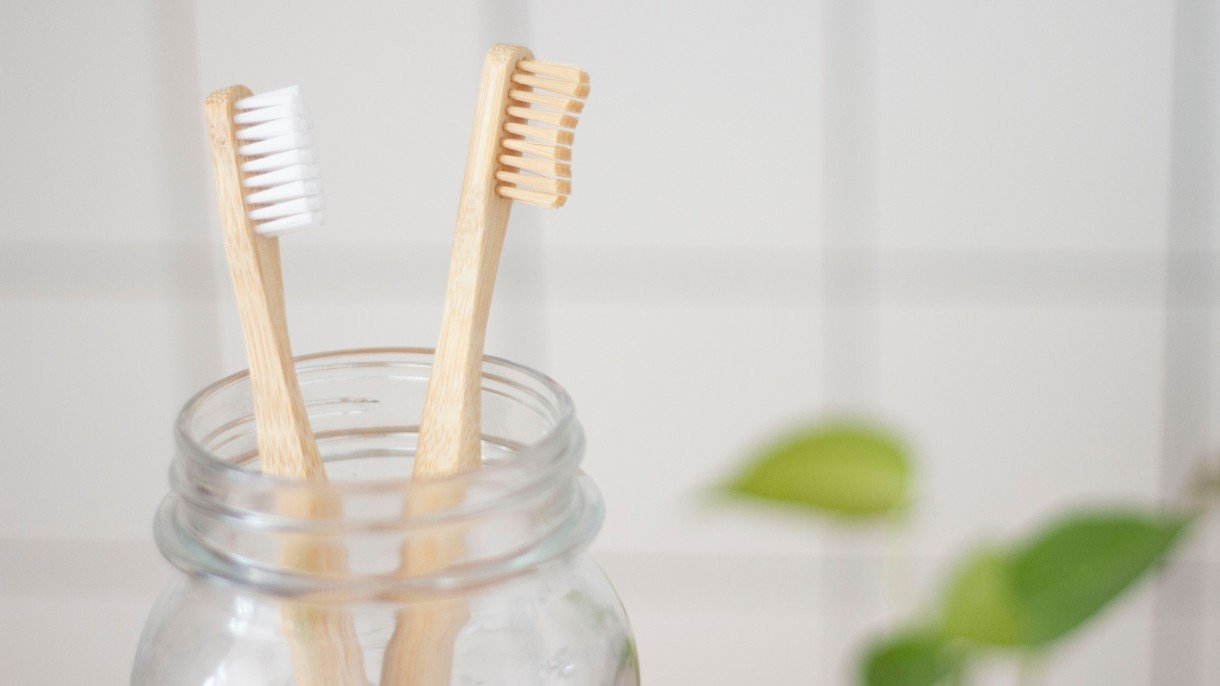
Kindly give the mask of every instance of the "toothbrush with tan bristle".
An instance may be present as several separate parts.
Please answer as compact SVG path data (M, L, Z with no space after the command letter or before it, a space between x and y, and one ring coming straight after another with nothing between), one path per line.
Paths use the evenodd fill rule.
M435 479L476 470L481 464L481 422L480 399L484 340L498 265L513 201L558 209L570 194L572 133L589 91L588 75L576 67L534 60L528 48L497 44L486 53L460 201L440 335L421 417L413 474L415 480ZM383 665L381 686L442 686L450 683L454 639L467 614L461 601L449 600L400 616ZM411 542L404 550L403 575L414 576L433 572L456 559L463 546L452 531ZM423 501L417 499L407 505L411 513L421 513L451 505L463 496L455 489L442 489Z
M553 208L562 206L570 192L572 130L589 89L588 76L577 68L535 61L527 48L498 44L487 53L459 207L441 330L421 420L419 441L413 470L415 478L428 478L470 471L480 465L480 387L484 339L501 250L513 200Z
M259 460L263 472L281 477L324 481L327 475L309 423L294 364L288 336L280 262L278 236L285 232L321 226L322 204L312 140L299 88L294 87L254 96L245 86L232 86L209 94L205 106L225 246L248 355ZM286 601L281 626L291 646L295 682L299 686L366 685L363 660L350 618L341 612L317 605ZM342 551L302 537L285 537L282 556L286 567L309 572L341 571L346 564ZM297 493L283 495L277 502L283 514L295 517L330 518L337 514L337 503L321 494Z

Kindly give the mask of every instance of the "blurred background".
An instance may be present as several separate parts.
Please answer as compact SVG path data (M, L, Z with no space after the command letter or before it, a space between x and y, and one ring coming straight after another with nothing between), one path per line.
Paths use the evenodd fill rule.
M1216 234L1220 225L1220 8L1211 1L778 0L771 2L317 2L0 0L0 647L0 683L125 683L144 614L171 571L151 543L152 512L165 491L174 414L197 388L246 366L215 211L200 102L209 90L241 82L260 92L299 82L312 109L328 205L327 227L282 241L294 351L434 344L481 54L493 41L528 44L541 59L581 64L594 84L574 149L574 198L561 212L515 209L486 350L547 372L572 391L590 439L586 467L603 489L609 516L593 550L616 584L635 624L645 684L848 684L866 638L893 626L937 588L948 561L981 537L1011 535L1076 502L1170 502L1193 471L1220 453L1220 385ZM725 478L757 444L796 422L842 414L880 419L909 439L920 467L913 523L906 532L852 531L751 509L705 508L698 493ZM1142 586L1052 656L1044 684L1220 684L1220 538L1214 525L1195 536L1160 581ZM888 593L883 578L891 568L910 569L908 592ZM982 683L1013 683L999 666Z

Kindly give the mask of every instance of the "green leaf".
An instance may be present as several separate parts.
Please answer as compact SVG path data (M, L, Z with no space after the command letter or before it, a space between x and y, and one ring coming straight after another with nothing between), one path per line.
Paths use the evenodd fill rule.
M1123 512L1119 513L1087 513L1066 519L1048 528L1017 553L1012 562L1012 575L1016 593L1028 616L1029 643L1039 644L1054 640L1084 623L1163 560L1185 529L1190 520L1174 516Z
M895 637L871 647L863 659L861 670L862 682L867 686L932 686L945 683L960 672L964 664L965 652L950 645L940 635L924 632L913 632Z
M1027 642L1028 622L1016 593L1011 575L1011 559L1002 552L995 550L983 550L969 557L959 568L950 581L944 602L942 630L948 635L990 645L1001 646L1018 646Z
M1188 519L1176 516L1127 512L1085 512L1063 518L1006 552L987 551L974 555L953 577L946 595L943 614L943 629L947 634L990 645L1036 647L1046 645L1082 625L1162 561L1189 523Z
M767 449L753 459L744 472L728 485L729 493L776 502L795 504L835 514L860 517L888 513L900 508L906 501L910 478L910 464L903 448L889 435L867 426L839 424L802 431Z

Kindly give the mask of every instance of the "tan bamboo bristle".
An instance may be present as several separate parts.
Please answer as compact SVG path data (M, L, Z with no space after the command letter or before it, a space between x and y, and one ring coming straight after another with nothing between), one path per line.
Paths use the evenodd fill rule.
M507 171L501 171L496 173L496 178L506 183L516 184L518 187L541 192L567 195L570 191L570 182L565 180L550 178L534 174L524 174Z
M535 108L530 108L515 106L510 106L507 111L511 116L527 120L532 120L570 129L575 127L578 121L576 117L565 113L548 111Z
M571 177L571 168L570 164L539 158L528 158L510 155L502 155L497 159L502 165L533 172L550 177L566 179Z
M558 161L568 162L571 158L571 149L564 146L550 145L510 138L504 140L503 145L507 149Z
M573 131L553 128L545 128L512 122L508 122L505 129L509 132L524 137L537 139L558 145L570 146L574 139Z
M589 80L588 75L576 66L533 60L521 60L518 64L519 70L572 82L587 84Z
M577 67L528 59L518 61L510 80L522 88L510 88L503 148L518 155L508 154L499 157L501 165L539 174L544 179L502 171L495 177L502 182L496 189L500 195L513 200L550 208L562 206L571 192L571 184L559 181L570 178L570 159L578 113L583 109L583 99L589 92L589 76Z
M535 104L557 110L578 114L583 110L584 102L580 100L544 93L515 89L510 91L510 99L529 104Z
M511 79L518 84L538 88L558 94L583 99L587 96L589 89L588 82L577 82L553 78L542 77L517 71Z

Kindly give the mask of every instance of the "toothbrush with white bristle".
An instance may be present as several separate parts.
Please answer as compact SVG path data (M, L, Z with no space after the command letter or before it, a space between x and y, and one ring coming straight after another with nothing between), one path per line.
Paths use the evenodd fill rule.
M224 241L248 355L259 459L262 472L281 477L325 481L325 469L310 426L289 343L279 253L279 234L321 226L323 205L312 137L299 86L253 96L245 86L233 86L210 93L205 105ZM341 611L286 600L282 614L282 629L291 646L295 683L299 686L366 686L363 658L350 617ZM341 572L347 564L342 550L302 535L285 535L283 542L283 563L288 568L310 573ZM323 493L286 493L276 501L283 515L300 518L335 518L339 505Z

